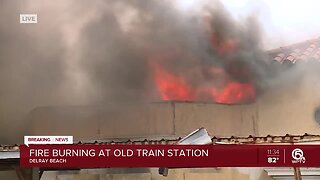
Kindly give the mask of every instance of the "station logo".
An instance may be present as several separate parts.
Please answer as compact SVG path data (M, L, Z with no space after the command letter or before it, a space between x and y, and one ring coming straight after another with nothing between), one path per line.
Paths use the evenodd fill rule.
M292 163L305 163L306 161L306 159L305 159L303 151L299 148L297 148L293 150L292 153L292 159L293 157Z

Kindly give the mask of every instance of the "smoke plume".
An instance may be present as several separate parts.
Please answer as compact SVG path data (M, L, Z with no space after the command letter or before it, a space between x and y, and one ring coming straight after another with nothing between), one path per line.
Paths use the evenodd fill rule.
M66 78L66 66L64 60L65 50L63 41L60 36L58 31L54 30L54 26L49 25L39 24L34 26L30 25L25 26L19 23L19 14L22 10L22 6L20 1L1 1L0 4L0 84L0 114L1 130L0 142L7 142L8 138L17 139L18 136L21 142L21 134L25 126L21 120L28 111L36 106L46 104L44 103L53 104L62 99L64 82ZM44 16L42 20L48 20L49 17ZM41 12L38 14L41 16Z
M180 10L170 1L155 1L129 1L106 2L107 8L87 25L82 32L80 52L82 53L80 63L84 73L89 77L100 102L124 100L148 100L152 99L204 101L217 102L230 104L251 101L255 98L257 89L264 84L263 78L268 74L265 67L265 55L260 46L260 31L258 23L252 16L240 22L233 20L218 1L211 1L210 4L204 1L199 1L200 5L193 11L186 11Z
M58 4L51 1L8 1L0 1L0 110L1 132L0 141L7 142L11 139L22 139L26 125L23 120L27 113L38 106L93 104L102 104L107 102L177 100L203 101L223 103L238 103L251 102L265 85L265 79L268 75L265 65L265 55L260 47L261 32L259 26L254 17L249 17L240 22L232 19L219 1L197 1L197 6L190 9L181 9L176 1L168 1L150 0L146 1L136 0L102 1L98 0L89 2L70 0ZM38 13L38 24L19 24L19 13Z

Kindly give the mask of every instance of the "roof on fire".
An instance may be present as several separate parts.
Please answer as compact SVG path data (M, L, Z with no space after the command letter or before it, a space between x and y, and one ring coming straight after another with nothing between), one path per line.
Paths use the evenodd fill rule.
M287 46L282 47L268 51L267 52L274 62L281 63L281 64L288 63L310 62L320 62L320 37L318 38L312 39L298 43Z
M299 62L320 62L320 38L312 39L291 45L278 48L267 51L267 53L272 60L276 63L284 64L289 63L293 64ZM212 145L225 144L270 144L274 143L278 144L295 143L320 143L320 135L314 135L305 133L304 135L291 135L287 134L283 136L276 136L270 135L257 137L250 135L247 137L237 137L233 136L229 137L212 137ZM156 138L152 138L144 139L146 138L114 139L83 141L75 142L75 144L131 144L174 144L178 142L182 137L160 137ZM19 158L19 144L11 145L0 145L0 160L15 159Z

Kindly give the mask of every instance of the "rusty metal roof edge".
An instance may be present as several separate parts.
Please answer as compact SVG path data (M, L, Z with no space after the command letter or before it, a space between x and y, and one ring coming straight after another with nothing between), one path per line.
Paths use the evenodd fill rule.
M256 136L250 135L246 137L242 136L221 137L217 137L213 136L212 139L212 144L258 144L281 143L295 143L316 142L320 142L320 135L315 135L306 133L302 135L293 135L287 134L283 136L275 135L260 136ZM116 139L108 139L79 141L75 141L74 144L174 144L179 141L182 137L176 136L178 137L161 137L150 139L150 137L142 138L134 139L136 138ZM19 144L13 145L0 145L0 152L19 151Z

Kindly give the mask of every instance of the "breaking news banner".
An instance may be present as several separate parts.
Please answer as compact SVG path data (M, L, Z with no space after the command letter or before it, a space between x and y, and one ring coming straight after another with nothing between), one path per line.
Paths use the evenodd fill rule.
M28 146L30 144L73 144L73 136L24 136L24 144Z
M61 144L47 144L43 145L35 144L29 144L29 146L25 145L20 145L20 163L21 167L57 167L61 168L65 167L86 168L113 167L198 167L320 167L320 145L212 145L178 145L113 145Z

